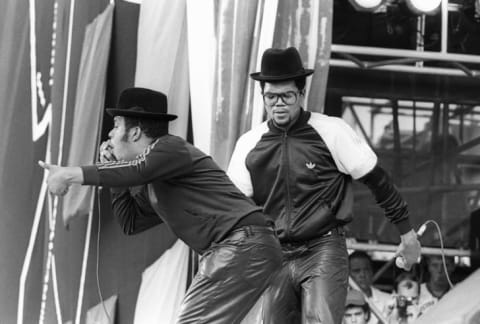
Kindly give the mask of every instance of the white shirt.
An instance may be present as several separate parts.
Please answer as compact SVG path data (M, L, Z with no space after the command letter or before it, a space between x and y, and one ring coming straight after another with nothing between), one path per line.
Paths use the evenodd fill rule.
M388 305L392 298L390 294L382 291L372 286L371 288L372 294L371 298L370 299L378 310L379 310L384 317L386 317ZM377 317L375 316L373 312L371 312L371 315L368 324L376 324L378 321Z

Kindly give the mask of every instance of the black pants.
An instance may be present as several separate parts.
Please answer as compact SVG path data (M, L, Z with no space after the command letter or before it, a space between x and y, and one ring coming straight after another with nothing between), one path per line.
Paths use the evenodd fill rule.
M200 259L198 272L191 285L183 302L177 323L185 324L190 323L201 324L205 323L212 324L231 324L240 323L244 317L270 283L282 263L282 254L280 245L272 229L267 227L250 225L233 231L229 236L219 243L213 245Z
M311 324L315 323L330 324L338 324L342 322L348 285L348 257L345 239L342 231L336 230L329 235L297 245L282 244L285 257L282 268L274 280L272 285L266 292L264 298L264 324Z

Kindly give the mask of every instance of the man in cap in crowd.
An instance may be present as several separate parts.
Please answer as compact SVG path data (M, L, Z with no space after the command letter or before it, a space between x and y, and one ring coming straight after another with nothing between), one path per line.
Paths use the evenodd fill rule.
M51 194L64 195L72 183L111 187L113 211L126 234L136 234L158 224L165 222L179 238L202 256L199 265L199 270L185 297L177 323L239 323L262 293L281 264L281 252L279 243L271 226L259 207L254 204L233 185L222 169L208 156L181 138L168 134L168 122L177 117L167 113L167 97L162 93L142 88L130 88L122 92L117 109L106 109L114 118L114 126L109 135L109 140L101 145L101 162L95 165L76 167L62 167L40 162L41 166L49 171L48 186Z
M248 196L252 198L274 222L284 253L283 267L264 297L264 320L265 324L296 323L340 323L343 317L348 277L348 261L343 226L351 221L351 210L352 200L351 179L359 180L368 186L390 221L397 227L401 237L398 264L408 269L419 259L420 245L410 223L407 205L395 188L384 170L378 165L375 153L342 119L304 110L306 77L315 71L304 68L298 51L291 47L286 49L267 49L263 54L260 72L252 73L251 77L260 83L268 120L245 134L237 141L227 173L235 184Z
M345 305L345 312L343 320L343 324L366 324L369 322L370 314L370 310L369 306L364 297L362 293L354 289L350 289L347 294Z
M373 269L371 257L364 251L354 251L349 256L349 275L368 298L375 308L383 314L381 315L385 315L388 305L391 300L391 295L376 288L373 284ZM373 309L368 324L374 324L378 322Z

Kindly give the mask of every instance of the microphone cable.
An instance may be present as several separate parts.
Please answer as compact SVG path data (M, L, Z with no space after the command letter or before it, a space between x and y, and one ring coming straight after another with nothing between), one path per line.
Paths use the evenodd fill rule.
M418 239L423 235L427 228L427 225L431 223L431 224L435 225L439 236L441 251L442 263L445 274L450 288L453 288L453 285L450 279L447 269L445 257L445 254L443 238L439 224L433 220L427 220L422 224L416 232ZM374 283L389 267L393 264L398 256L399 256L398 251L395 255L376 272L372 279Z
M101 221L101 200L100 198L103 187L97 187L98 221L97 235L96 250L96 282L98 295L100 299L102 306L109 323L113 323L104 301L101 290L99 276L99 257L100 249L99 247L100 243Z
M426 230L426 226L430 223L434 225L436 227L439 238L441 250L441 254L443 267L444 272L450 288L451 290L454 286L451 280L447 269L445 255L444 244L442 235L441 230L439 225L436 221L432 220L428 220L423 223L418 232L422 234ZM422 232L420 231L423 230Z

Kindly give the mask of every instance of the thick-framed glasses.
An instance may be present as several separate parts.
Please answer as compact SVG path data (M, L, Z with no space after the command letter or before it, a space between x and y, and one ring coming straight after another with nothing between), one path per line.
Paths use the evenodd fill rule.
M280 93L273 93L267 92L263 94L263 98L264 102L267 106L272 106L276 104L281 97L282 102L287 105L292 105L296 103L298 99L298 92L296 91L286 91L288 92Z

